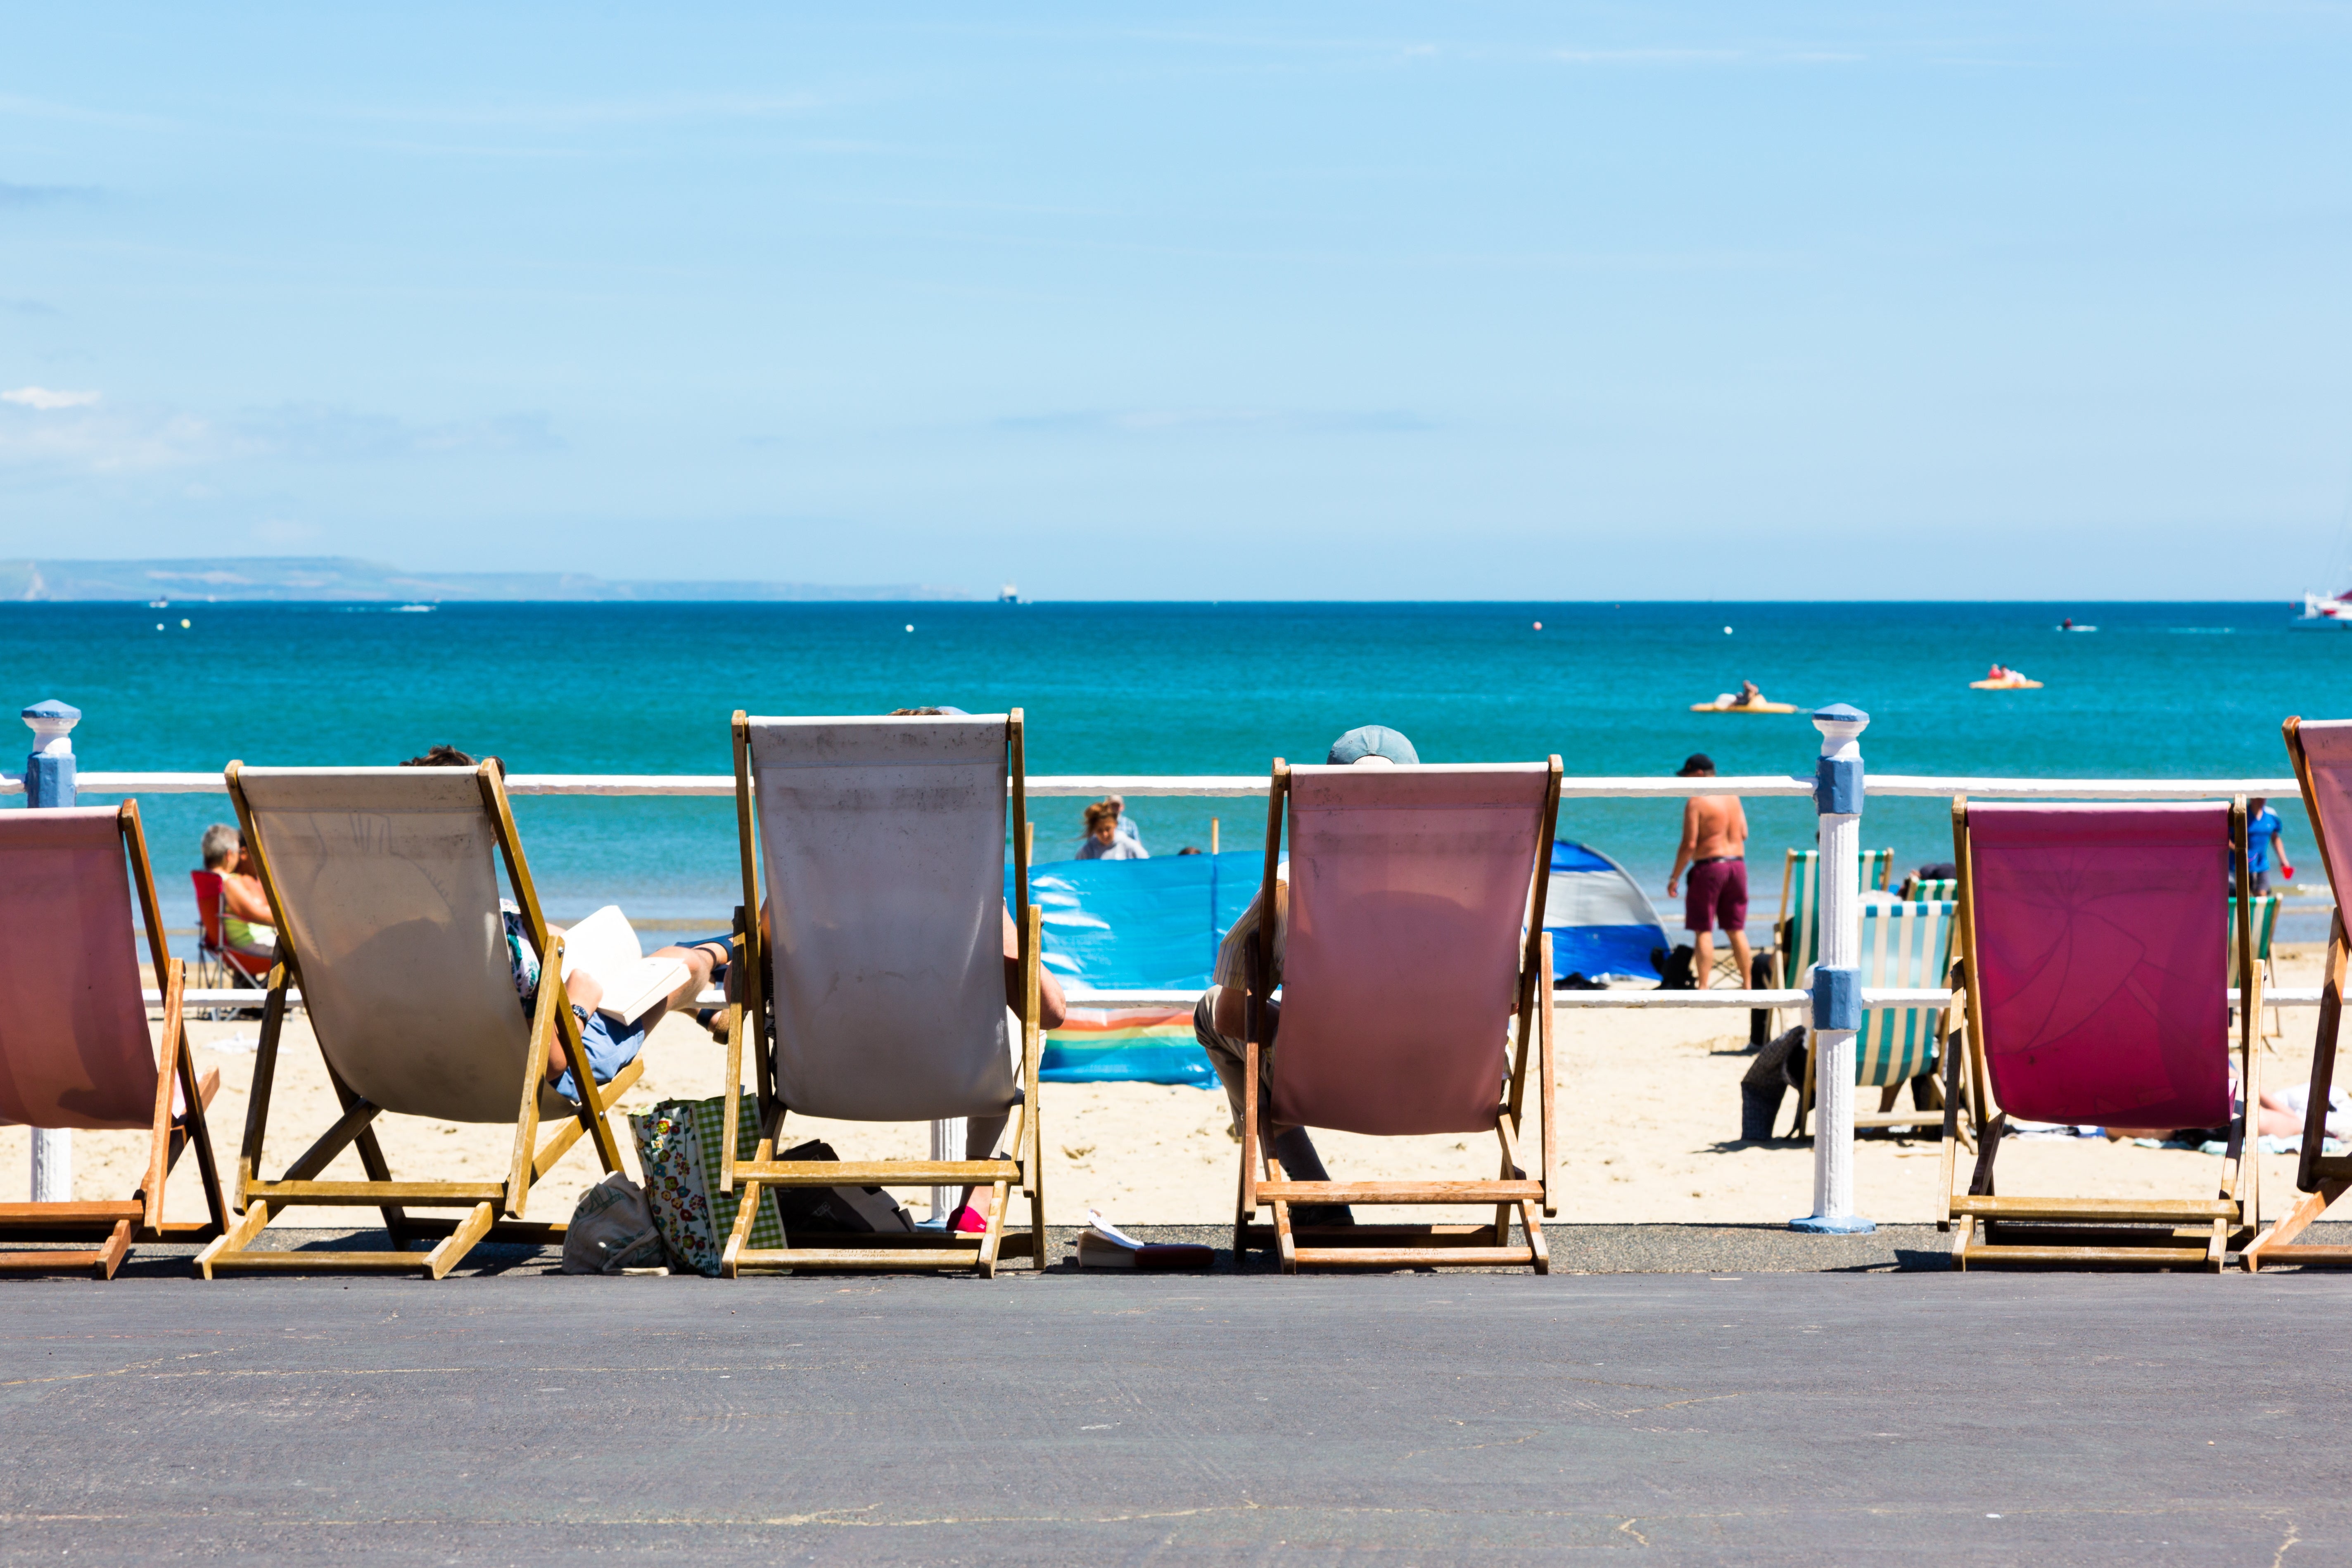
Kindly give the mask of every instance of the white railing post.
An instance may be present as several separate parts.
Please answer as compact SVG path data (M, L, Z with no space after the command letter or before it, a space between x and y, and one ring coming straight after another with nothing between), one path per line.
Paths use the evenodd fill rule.
M1796 1231L1834 1234L1870 1233L1875 1226L1853 1213L1853 1173L1854 1048L1861 1020L1859 828L1864 794L1864 764L1857 739L1869 721L1866 712L1837 703L1816 711L1811 718L1823 737L1816 767L1815 801L1818 815L1819 957L1806 988L1811 992L1810 1047L1814 1089L1814 1205L1811 1215L1790 1222Z
M966 1120L962 1118L934 1120L930 1126L930 1158L935 1161L961 1161L965 1158ZM931 1218L933 1223L944 1226L952 1222L957 1200L962 1190L960 1186L934 1186L931 1190Z
M27 809L70 807L76 804L76 764L69 736L82 714L78 709L51 698L21 710L21 718L35 732L34 750L28 754L24 780ZM70 1131L63 1129L34 1129L31 1135L31 1200L37 1203L70 1202L73 1194Z

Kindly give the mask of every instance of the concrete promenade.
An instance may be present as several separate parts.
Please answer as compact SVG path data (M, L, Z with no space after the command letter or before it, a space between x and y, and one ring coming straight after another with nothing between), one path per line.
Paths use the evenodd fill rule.
M299 1563L512 1563L584 1557L798 1563L1503 1563L1608 1551L1670 1562L2218 1562L2288 1565L2352 1559L2343 1329L2352 1279L2318 1272L2246 1276L1949 1273L1909 1246L1808 1242L1816 1272L1320 1277L1010 1273L996 1280L849 1277L724 1280L541 1278L545 1257L485 1249L484 1267L441 1282L320 1276L194 1283L164 1255L108 1283L0 1281L0 1563L252 1558ZM1637 1266L1723 1262L1667 1234Z

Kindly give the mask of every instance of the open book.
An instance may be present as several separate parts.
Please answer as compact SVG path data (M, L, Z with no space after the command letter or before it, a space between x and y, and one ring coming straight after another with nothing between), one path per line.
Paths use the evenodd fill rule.
M692 973L680 959L645 957L640 940L617 905L607 905L563 931L562 977L567 983L574 973L584 972L598 982L604 992L595 1010L630 1025L687 982Z

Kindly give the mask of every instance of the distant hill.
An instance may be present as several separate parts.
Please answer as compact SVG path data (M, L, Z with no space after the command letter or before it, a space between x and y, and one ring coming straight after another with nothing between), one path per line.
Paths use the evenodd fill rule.
M847 585L741 581L611 581L579 574L409 572L384 563L343 557L227 558L139 561L0 561L0 601L794 601L956 600L972 597L962 591L914 584Z

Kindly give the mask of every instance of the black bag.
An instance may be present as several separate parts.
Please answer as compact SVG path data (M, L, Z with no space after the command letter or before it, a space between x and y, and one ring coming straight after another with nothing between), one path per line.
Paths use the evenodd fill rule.
M1696 989L1696 980L1693 970L1695 950L1690 944L1676 945L1671 952L1664 948L1654 948L1650 961L1661 975L1661 989L1671 990Z
M912 1232L914 1226L909 1215L882 1188L868 1186L782 1187L769 1189L774 1195L787 1237L807 1234L861 1234ZM836 1161L838 1156L825 1142L813 1140L778 1153L778 1162Z

